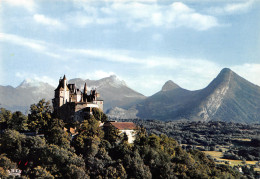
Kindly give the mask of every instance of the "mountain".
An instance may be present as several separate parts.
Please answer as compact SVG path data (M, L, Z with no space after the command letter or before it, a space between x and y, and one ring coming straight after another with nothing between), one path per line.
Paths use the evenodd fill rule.
M83 89L85 82L87 83L88 91L89 91L96 88L98 92L99 92L101 97L104 101L104 111L106 111L111 108L115 107L128 108L133 105L138 103L146 98L145 96L133 90L127 86L125 82L119 79L114 75L98 80L88 80L90 79L85 80L78 78L73 79L69 80L69 83L75 83L78 88Z
M161 91L151 96L130 108L131 110L124 110L122 116L132 116L136 113L135 117L148 119L171 120L176 120L207 121L214 120L229 121L247 123L260 123L260 87L251 83L238 75L229 69L225 68L219 74L206 88L194 91L190 91L182 88L170 81L166 82ZM113 110L108 114L112 117L120 117L119 110Z
M14 111L20 111L24 113L27 113L31 104L37 103L40 99L45 98L46 100L50 100L53 98L54 92L54 87L50 85L49 84L34 80L24 80L20 85L15 88L11 86L0 86L0 95L1 107L3 107L9 110Z
M104 112L110 108L115 107L127 108L133 105L138 103L146 98L145 96L129 88L124 81L120 80L114 75L109 77L98 80L88 80L90 79L85 80L78 78L72 79L67 83L75 83L77 87L82 90L86 81L88 87L88 91L96 88L101 95L101 97L104 101ZM31 104L37 103L40 99L44 98L47 100L51 100L54 96L54 91L55 87L52 86L47 83L45 83L35 80L24 80L19 86L15 88L11 86L0 86L0 96L1 106L9 110L14 111L18 110L25 113L29 111L28 110Z
M124 81L120 80L115 76L112 76L98 80L85 80L77 78L69 80L69 83L75 83L78 88L82 89L86 81L89 91L96 88L101 95L104 101L104 110L110 117L121 118L142 118L146 119L175 120L207 121L214 120L229 121L247 123L260 123L260 87L251 83L238 75L230 69L224 68L219 74L206 88L200 90L192 91L184 89L179 86L172 81L167 81L159 92L149 97L147 97L133 90L126 85ZM13 111L18 110L24 112L28 112L29 106L37 102L43 98L49 100L54 97L54 87L46 83L29 80L24 80L19 86L15 88L11 86L0 86L0 106Z
M180 88L178 85L173 82L173 81L170 80L166 82L163 86L161 90L162 91L169 91L175 89Z
M205 120L218 120L238 122L249 123L260 122L260 87L251 83L238 75L234 72L229 69L225 68L220 73L203 91L202 89L200 96L204 96L204 98L201 102L197 109L193 111L199 117Z

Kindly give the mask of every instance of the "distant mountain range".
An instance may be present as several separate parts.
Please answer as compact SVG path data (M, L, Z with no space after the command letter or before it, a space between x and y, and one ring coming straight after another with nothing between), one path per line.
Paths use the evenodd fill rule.
M48 100L52 99L54 94L54 90L55 88L47 83L45 83L37 81L28 80L24 80L19 86L15 88L11 86L0 86L0 106L12 111L20 111L24 113L28 113L29 108L31 104L37 103L40 99L44 98Z
M82 89L86 81L89 91L96 88L101 95L104 101L104 110L111 118L139 118L165 120L175 120L208 121L213 120L230 121L248 123L260 123L260 87L249 82L238 75L229 69L225 68L219 74L206 88L194 91L190 91L182 88L170 80L165 83L159 92L149 97L147 97L133 90L126 85L124 81L120 80L115 76L112 76L98 80L85 80L77 78L69 80L69 83L75 83L78 88ZM29 106L43 98L49 100L53 99L55 87L43 82L25 80L16 88L9 86L0 86L0 101L1 107L14 111L18 110L24 112L28 112Z
M131 89L126 85L124 81L119 80L116 76L112 76L98 80L85 80L78 78L73 79L69 80L69 83L75 83L77 88L82 90L86 81L88 87L88 91L96 88L101 95L101 97L104 101L104 111L110 108L117 107L127 108L137 103L146 98L145 96ZM27 113L31 104L37 103L40 99L44 98L47 100L51 100L54 96L54 91L55 87L43 82L28 80L24 80L19 86L15 88L11 86L0 86L0 106L12 111L22 111L23 113Z
M219 74L207 87L201 90L191 91L179 87L178 85L171 81L166 82L161 91L147 98L141 102L125 110L118 108L111 109L108 113L111 117L120 118L134 118L132 117L149 119L168 120L180 120L205 121L214 120L229 121L247 123L260 123L260 87L249 82L238 75L229 69L225 68Z

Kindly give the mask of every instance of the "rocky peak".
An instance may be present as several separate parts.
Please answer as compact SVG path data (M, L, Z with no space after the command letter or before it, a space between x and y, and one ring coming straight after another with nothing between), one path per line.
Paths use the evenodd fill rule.
M16 88L22 88L35 87L39 87L45 83L42 82L37 80L31 79L26 79Z
M223 80L224 81L230 78L230 76L234 73L231 69L227 68L223 68L220 72L216 78L220 80Z
M104 83L105 82L111 85L111 86L118 87L123 86L127 86L125 82L126 81L120 80L116 75L112 75L109 77L101 79L103 81L104 79Z
M170 80L166 82L163 86L161 90L162 91L169 91L175 89L180 88L178 85L173 82L173 81Z

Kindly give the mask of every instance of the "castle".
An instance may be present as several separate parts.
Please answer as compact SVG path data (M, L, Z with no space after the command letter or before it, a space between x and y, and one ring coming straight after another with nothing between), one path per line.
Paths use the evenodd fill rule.
M57 117L66 121L79 120L83 120L84 116L88 113L92 114L92 109L94 108L98 108L103 111L103 101L100 97L99 92L98 94L95 88L91 90L89 96L87 93L87 84L85 83L84 87L83 92L78 89L75 84L67 84L67 80L65 74L63 78L59 80L59 84L55 91L54 99L52 101L53 103L54 113Z

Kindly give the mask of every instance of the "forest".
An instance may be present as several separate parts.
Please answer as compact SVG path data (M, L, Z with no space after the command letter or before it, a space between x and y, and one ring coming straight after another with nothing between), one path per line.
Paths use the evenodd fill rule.
M169 133L162 131L163 126L151 124L150 128L144 125L134 121L139 127L136 132L136 139L133 144L129 144L126 135L120 134L118 130L112 127L108 128L103 128L98 125L108 120L107 116L98 109L93 110L93 115L86 115L84 121L73 121L66 123L53 115L51 105L43 99L36 104L31 105L29 114L25 115L18 111L14 112L1 108L0 115L1 130L0 145L0 178L14 178L13 176L9 175L11 169L21 169L21 175L15 178L18 178L113 178L254 178L254 174L250 173L241 173L236 168L228 166L224 164L216 164L212 158L207 157L204 153L197 149L190 147L183 148L180 144L185 143L188 139L196 142L192 132L184 131L182 135L187 137L172 138L175 134L170 132L177 132L177 126L171 130L166 127ZM72 135L68 129L75 128L78 135Z

